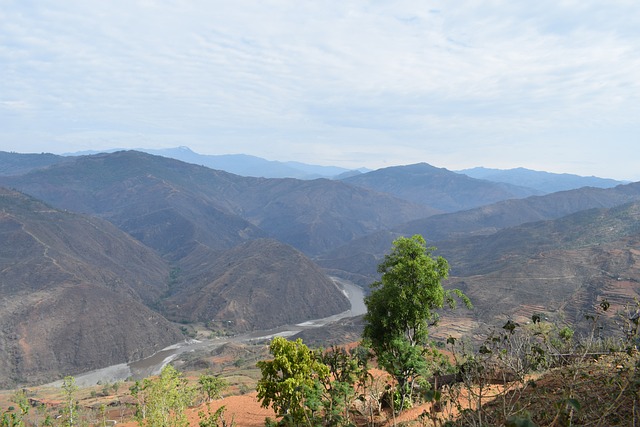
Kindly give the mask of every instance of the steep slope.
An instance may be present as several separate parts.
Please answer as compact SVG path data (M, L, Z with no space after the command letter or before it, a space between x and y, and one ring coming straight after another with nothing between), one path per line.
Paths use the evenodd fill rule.
M160 315L146 308L166 292L169 268L156 254L109 223L98 219L59 211L25 195L0 188L0 270L2 274L0 284L0 353L0 386L11 386L17 383L49 380L65 374L71 374L147 356L167 345L183 339L180 332Z
M0 184L18 189L48 202L57 207L85 213L96 214L112 222L175 261L202 245L212 249L224 250L251 239L269 236L290 244L310 254L319 253L346 243L356 237L429 215L433 211L387 195L329 180L264 179L243 177L162 157L136 152L118 152L77 158L72 162L32 172L23 176L0 178Z
M442 240L468 233L481 234L490 234L500 229L525 223L558 218L583 210L595 208L607 208L612 207L640 199L640 182L615 187L610 189L584 188L515 200L509 200L471 210L433 217L409 222L393 230L408 234L424 233L433 241Z
M550 316L568 321L583 322L583 314L593 312L593 308L603 297L612 303L612 313L640 296L640 201L608 209L594 209L577 213L557 220L538 222L502 230L490 236L475 237L438 243L438 253L448 259L452 267L452 283L464 289L474 302L478 315L483 321L494 325L508 317L524 321L535 312L542 312Z
M439 246L439 242L474 235L490 235L502 229L536 221L555 219L584 210L595 208L609 208L640 199L640 183L633 183L608 189L584 188L541 196L535 196L524 199L510 200L465 211L438 215L406 223L389 231L382 231L353 241L345 246L324 254L316 260L318 264L330 270L335 274L348 278L362 284L370 282L374 278L377 264L384 254L390 247L393 240L401 235L421 234L430 242Z
M475 168L462 170L457 172L464 174L473 178L505 183L533 188L544 194L581 188L587 186L601 188L609 188L625 183L617 180L595 177L596 176L587 177L571 174L561 174L538 171L523 168L519 168L504 170L479 167Z
M351 186L338 181L332 181L323 179L308 181L287 179L283 180L265 180L244 192L245 197L237 199L244 217L279 240L312 255L324 252L357 238L375 231L389 228L401 223L399 218L416 217L425 217L436 213L432 209L421 207L393 197L366 189Z
M502 183L498 183L471 178L465 175L455 173L443 168L437 168L425 163L413 164L413 165L390 167L346 178L342 181L352 184L391 194L397 197L437 209L444 212L453 212L490 204L503 200L527 197L539 193L531 189Z
M300 252L287 245L270 239L259 239L238 246L215 257L203 253L182 263L180 276L173 295L164 302L165 312L172 318L179 320L211 322L214 327L239 331L270 328L287 324L293 324L312 319L326 317L349 309L350 305L345 296L321 270Z
M489 236L476 236L438 242L439 251L446 254L453 261L455 274L483 274L488 271L504 268L510 263L509 258L516 255L520 257L531 257L549 251L578 249L593 246L605 245L640 233L640 200L609 208L597 208L585 210L553 220L533 222L514 227L503 229Z
M58 207L78 212L96 215L108 220L171 260L178 260L200 245L219 250L227 249L249 238L263 237L265 233L220 205L216 199L200 192L191 190L188 172L183 177L183 169L189 170L189 165L174 160L132 152L120 152L114 154L80 157L71 162L44 170L38 170L20 177L7 178L7 184ZM207 169L215 180L215 172Z

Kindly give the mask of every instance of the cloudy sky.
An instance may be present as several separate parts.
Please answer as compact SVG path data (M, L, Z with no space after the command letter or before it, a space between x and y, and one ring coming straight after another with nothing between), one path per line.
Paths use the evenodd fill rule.
M447 1L407 0L356 1L346 0L201 0L0 0L0 151L64 153L91 149L188 147L202 154L246 153L274 160L293 160L326 165L373 168L422 162L453 170L477 166L501 168L521 167L640 181L640 4L637 0L603 1L541 0Z

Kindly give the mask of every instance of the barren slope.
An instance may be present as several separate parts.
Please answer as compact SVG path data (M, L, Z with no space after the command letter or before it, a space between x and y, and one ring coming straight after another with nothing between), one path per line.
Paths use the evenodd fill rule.
M165 311L170 317L179 320L210 322L217 328L240 330L264 329L329 316L349 309L350 305L346 297L322 271L300 252L289 246L271 239L259 239L239 246L216 256L205 253L181 264L181 272L173 294L164 303Z
M146 307L167 290L168 265L153 252L105 221L60 211L19 193L0 189L0 296L0 350L3 356L0 360L0 386L8 386L17 382L48 380L60 376L127 361L151 354L157 350L182 338L178 330L163 318Z

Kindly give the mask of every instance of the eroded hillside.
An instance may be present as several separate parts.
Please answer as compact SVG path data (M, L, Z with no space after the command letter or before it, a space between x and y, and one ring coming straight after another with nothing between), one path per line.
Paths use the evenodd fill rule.
M49 380L57 377L62 373L72 373L147 356L165 346L181 340L182 336L177 328L146 306L166 291L169 267L158 255L106 221L57 210L25 195L0 188L0 261L2 301L0 312L0 342L4 355L0 360L0 386L8 386L16 383Z

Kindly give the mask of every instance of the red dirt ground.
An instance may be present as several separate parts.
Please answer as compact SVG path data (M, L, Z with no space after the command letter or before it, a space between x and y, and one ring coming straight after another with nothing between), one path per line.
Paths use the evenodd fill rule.
M268 417L275 418L274 412L270 409L261 408L259 403L256 398L257 392L254 392L243 395L231 396L212 402L211 407L212 412L215 412L220 406L225 405L226 409L225 415L225 419L229 422L234 419L238 427L263 427L265 418ZM198 427L198 411L206 411L205 405L195 408L190 408L187 412L191 427ZM136 427L139 425L135 422L128 422L118 425L124 427Z

